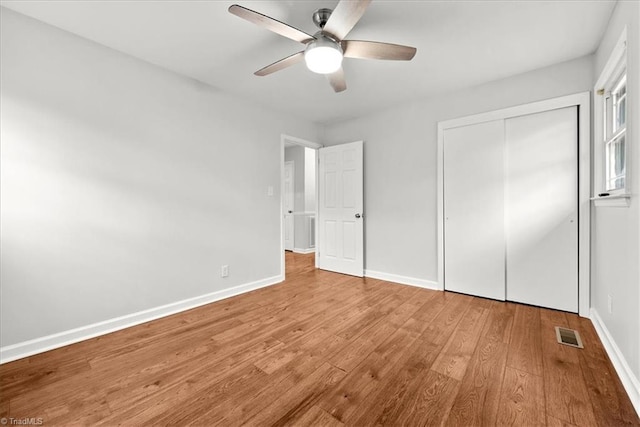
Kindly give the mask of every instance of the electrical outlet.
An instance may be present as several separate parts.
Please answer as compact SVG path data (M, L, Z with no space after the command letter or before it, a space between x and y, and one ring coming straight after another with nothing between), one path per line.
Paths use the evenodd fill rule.
M612 314L613 309L612 304L613 304L612 300L612 296L610 295L608 295L608 313L611 314Z
M222 265L221 268L221 277L228 277L229 273L229 266L227 265Z

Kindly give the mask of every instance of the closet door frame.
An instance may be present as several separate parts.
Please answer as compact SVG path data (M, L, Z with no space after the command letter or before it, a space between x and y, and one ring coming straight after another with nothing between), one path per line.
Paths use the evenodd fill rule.
M438 273L437 284L439 289L444 291L445 287L444 266L444 131L448 129L502 119L504 120L515 117L568 107L578 106L578 299L579 315L583 317L589 317L590 303L590 187L591 180L590 171L590 91L550 99L459 118L438 122L437 141L437 225Z

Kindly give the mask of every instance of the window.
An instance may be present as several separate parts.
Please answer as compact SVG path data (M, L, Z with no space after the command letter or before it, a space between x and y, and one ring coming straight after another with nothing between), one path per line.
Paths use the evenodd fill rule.
M595 194L596 206L599 200L627 198L627 180L628 168L626 156L628 140L627 135L627 104L628 106L626 47L626 27L606 64L595 88L597 94L594 100L596 126L594 151L595 159Z
M622 69L622 75L614 80L613 90L604 96L603 104L604 118L604 132L603 139L604 143L605 165L605 184L604 189L608 191L612 191L624 189L626 169L625 165L626 115L626 69Z

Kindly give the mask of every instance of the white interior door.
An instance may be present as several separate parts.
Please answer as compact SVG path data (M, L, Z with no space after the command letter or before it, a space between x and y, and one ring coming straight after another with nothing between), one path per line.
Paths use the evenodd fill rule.
M503 170L504 148L504 120L493 121L445 130L444 135L444 277L445 289L470 294L501 300L505 300L505 242L504 219L504 174Z
M577 107L569 107L505 120L506 148L506 199L507 269L507 300L573 312L578 312L578 202L577 153L578 149L577 128Z
M293 214L294 208L294 162L289 161L284 163L284 177L283 200L284 228L284 250L294 250L294 218Z
M319 149L318 189L319 193L317 246L318 250L317 257L319 268L362 277L364 270L363 225L363 142L357 142Z

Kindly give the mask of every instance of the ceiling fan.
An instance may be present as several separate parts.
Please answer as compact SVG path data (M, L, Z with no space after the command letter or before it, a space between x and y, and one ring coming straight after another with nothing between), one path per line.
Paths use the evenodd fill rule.
M256 76L265 76L300 62L304 59L307 66L311 71L327 75L329 81L335 92L343 92L346 88L346 83L342 65L342 57L364 59L395 60L410 60L416 55L416 48L407 46L372 41L350 40L343 40L362 17L371 0L341 0L334 10L323 8L319 9L313 13L313 21L320 30L312 35L270 17L235 4L229 7L229 12L250 22L305 45L305 49L273 63L255 72Z

